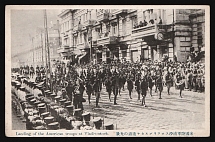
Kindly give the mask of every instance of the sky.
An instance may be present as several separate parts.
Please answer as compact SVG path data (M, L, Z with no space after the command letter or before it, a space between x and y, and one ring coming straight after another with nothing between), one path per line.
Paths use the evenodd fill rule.
M34 36L36 32L36 28L39 27L43 28L44 26L44 10L40 9L42 10L37 9L39 10L12 10L11 13L11 51L12 55L28 49L32 47L32 43L30 39ZM57 22L58 18L58 16L57 16L60 12L60 10L58 9L54 10L48 9L47 12L47 22L48 26L51 25L51 20L53 24Z

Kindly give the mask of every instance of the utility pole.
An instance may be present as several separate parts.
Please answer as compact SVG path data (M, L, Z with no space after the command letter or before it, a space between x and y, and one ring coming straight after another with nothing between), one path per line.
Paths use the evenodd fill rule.
M42 34L42 30L41 33L41 44L42 56L42 63L44 67L44 58L43 55L44 57L43 48L43 41L42 37L43 39Z
M50 54L49 45L48 34L47 21L47 17L46 10L44 10L44 12L45 20L44 18L45 24L45 30L46 44L47 47L46 47L48 55L47 59L48 57L47 61L48 59L48 69L46 71L46 79L48 85L48 72L49 74L50 87L51 93L52 91L52 84L51 79L52 81L51 77L52 69L51 71L50 58ZM48 71L49 69L49 73Z

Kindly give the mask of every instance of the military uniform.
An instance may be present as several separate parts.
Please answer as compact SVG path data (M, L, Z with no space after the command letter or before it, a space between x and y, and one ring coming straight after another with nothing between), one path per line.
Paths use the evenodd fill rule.
M119 77L117 73L118 72L114 72L113 76L112 77L112 85L114 97L114 105L118 104L116 102L116 101L118 93L119 87Z
M141 89L142 101L142 105L146 106L145 103L145 98L147 94L148 84L146 76L144 76L141 80L141 85L140 83Z
M131 94L131 93L133 89L133 82L131 78L130 77L127 81L127 88L129 92L129 96L131 100L132 99Z

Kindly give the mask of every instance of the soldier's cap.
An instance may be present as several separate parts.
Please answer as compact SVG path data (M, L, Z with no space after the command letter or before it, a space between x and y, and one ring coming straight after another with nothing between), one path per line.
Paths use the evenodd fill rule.
M94 123L98 122L102 120L101 117L97 117L92 120Z
M60 99L62 97L60 96L56 96L55 99Z
M35 102L37 100L35 99L31 99L30 102Z
M51 113L49 112L45 112L40 115L42 116L49 115Z
M47 125L49 126L58 126L60 124L57 122L53 122L49 124Z
M28 108L33 108L33 106L29 104L25 107Z
M67 104L71 103L71 101L66 101L65 104Z
M37 105L41 103L41 101L38 101L34 102L35 105Z
M88 112L86 112L82 114L82 116L86 116L91 114Z
M50 90L45 90L47 91L43 91L46 93L50 92Z
M41 103L36 106L41 107L45 106L45 103Z
M66 102L66 99L62 99L60 100L58 101L60 102Z
M107 123L103 126L108 127L113 126L113 123Z
M25 88L26 87L22 87L21 85L20 89L24 90Z
M53 108L54 109L58 109L60 107L58 105L54 105Z
M73 107L73 105L69 105L65 107L68 108L72 109Z
M50 120L55 118L52 116L47 116L49 117L45 117L44 120Z
M57 96L56 94L52 93L51 95L52 97Z
M37 85L37 89L38 87L39 89L43 87L41 85Z
M75 112L81 111L81 108L76 108L78 109L74 109L74 113Z

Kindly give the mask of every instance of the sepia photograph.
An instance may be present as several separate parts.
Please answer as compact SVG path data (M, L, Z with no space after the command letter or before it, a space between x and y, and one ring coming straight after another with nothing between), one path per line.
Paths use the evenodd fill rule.
M210 136L210 92L206 89L210 89L209 62L209 52L210 48L209 41L209 6L121 6L88 5L82 6L20 6L8 6L5 14L7 19L6 24L6 60L6 113L5 131L7 136L60 136L64 135L69 137L76 136L81 137L86 136L143 137L169 136L179 137Z

